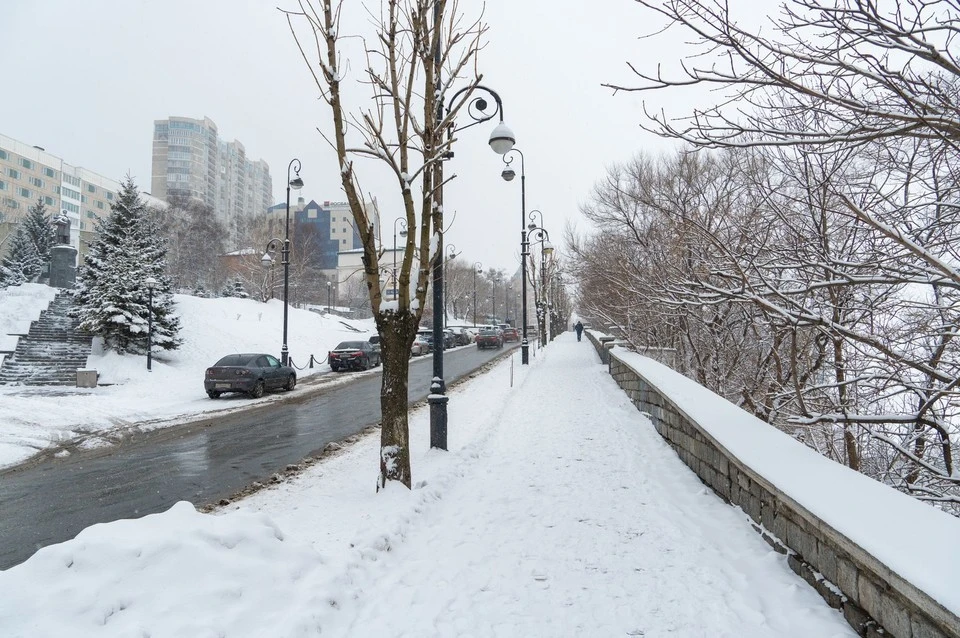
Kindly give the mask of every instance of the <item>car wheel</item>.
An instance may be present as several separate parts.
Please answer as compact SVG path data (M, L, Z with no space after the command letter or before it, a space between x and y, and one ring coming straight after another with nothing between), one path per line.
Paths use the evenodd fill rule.
M210 399L216 399L220 397L221 393L218 391L213 390L209 390L208 389L207 394Z
M263 380L258 380L256 384L249 394L253 398L261 398L264 394L265 390L265 386Z
M296 375L291 374L284 388L286 391L291 391L295 388L296 384Z
M340 367L334 364L331 364L331 370L334 372L338 372L339 368Z
M370 369L371 365L370 359L366 357L364 357L361 361L360 365L360 369L364 371Z

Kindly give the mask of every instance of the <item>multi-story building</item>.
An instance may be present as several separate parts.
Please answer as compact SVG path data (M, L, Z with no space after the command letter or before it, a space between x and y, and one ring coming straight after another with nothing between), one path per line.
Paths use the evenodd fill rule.
M230 243L237 247L242 240L241 231L245 221L260 215L269 208L273 200L271 179L268 164L262 160L254 161L248 159L243 145L239 141L227 142L220 140L216 124L206 116L202 120L183 117L171 117L154 123L151 188L153 196L166 200L176 197L192 198L202 202L212 209L217 217L228 229Z
M348 203L326 201L319 203L313 200L308 203L301 196L295 204L291 203L290 214L291 234L301 233L305 237L310 237L311 260L316 268L325 271L332 277L338 267L337 260L340 252L362 248L359 235L354 226L353 216ZM286 202L269 207L267 211L268 229L272 236L283 237L286 214ZM379 213L375 199L364 204L372 223L376 228L379 223Z
M41 200L53 216L63 213L70 221L70 243L83 256L94 235L96 220L107 217L121 185L114 180L80 167L71 165L40 147L26 144L0 134L0 255L5 253L4 246L29 207Z

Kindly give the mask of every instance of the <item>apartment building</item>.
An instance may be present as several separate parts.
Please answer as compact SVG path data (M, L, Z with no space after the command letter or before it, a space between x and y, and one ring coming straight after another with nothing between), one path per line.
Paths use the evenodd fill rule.
M175 197L193 198L209 206L228 230L228 242L235 249L243 239L240 234L244 221L263 214L272 205L273 197L269 165L263 160L254 161L247 158L244 146L238 141L226 142L219 138L217 126L210 118L197 119L182 117L154 121L151 191L155 197L165 200Z
M68 163L38 146L32 146L0 134L0 255L5 254L4 246L29 208L39 200L44 203L52 215L63 213L70 221L70 243L82 256L93 239L96 221L107 216L120 188L118 182L89 170Z

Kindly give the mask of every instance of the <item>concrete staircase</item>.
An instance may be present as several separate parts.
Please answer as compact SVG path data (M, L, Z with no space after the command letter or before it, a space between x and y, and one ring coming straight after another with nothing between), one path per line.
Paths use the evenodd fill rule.
M73 305L72 297L61 291L37 320L31 323L29 333L20 337L13 354L5 358L0 369L0 385L51 386L75 386L77 381L76 369L86 367L87 358L91 351L92 336L77 331L78 320L71 318L68 314Z

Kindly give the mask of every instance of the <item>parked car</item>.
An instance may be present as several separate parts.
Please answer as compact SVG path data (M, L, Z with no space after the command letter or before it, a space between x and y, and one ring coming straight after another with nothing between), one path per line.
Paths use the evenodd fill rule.
M418 356L430 353L431 349L430 345L423 336L418 334L415 337L411 347L411 356Z
M476 340L477 349L498 348L503 348L503 340L502 333L497 328L485 328L480 330Z
M380 354L381 350L380 339L380 335L372 335L368 339L374 350L377 353L378 357L382 358Z
M448 328L453 334L455 338L455 346L469 345L474 340L465 327L459 326L453 326Z
M373 345L368 341L358 341L343 341L333 350L328 352L328 362L332 371L337 372L343 370L365 370L380 365L381 361L379 349L375 350Z
M505 342L520 342L520 336L518 330L515 328L509 326L503 330L503 338Z
M295 369L284 365L272 355L260 353L230 354L222 358L212 366L206 369L203 387L210 398L215 399L228 392L245 393L254 398L261 398L265 391L278 389L293 390L296 385L297 378Z

